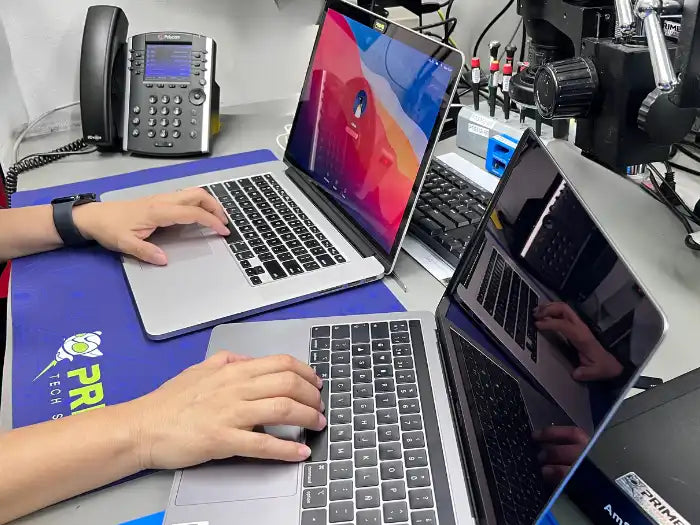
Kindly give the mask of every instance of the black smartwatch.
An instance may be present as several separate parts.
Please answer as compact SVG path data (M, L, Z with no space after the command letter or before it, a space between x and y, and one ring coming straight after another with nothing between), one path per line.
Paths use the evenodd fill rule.
M65 246L70 247L86 245L89 241L84 238L76 226L73 219L73 207L89 203L96 202L97 198L94 193L88 193L54 199L51 203L53 208L53 218L55 227Z

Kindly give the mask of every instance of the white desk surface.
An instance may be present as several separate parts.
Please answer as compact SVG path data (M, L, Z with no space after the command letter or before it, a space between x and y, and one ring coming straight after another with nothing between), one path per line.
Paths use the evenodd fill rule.
M15 522L24 525L88 525L115 524L161 511L165 508L173 473L161 472L64 502ZM222 132L215 142L214 155L218 156L267 147L281 157L282 153L274 139L284 131L284 125L291 122L295 104L289 100L262 105L252 105L228 108L222 119ZM19 185L21 191L93 179L183 161L143 158L120 154L94 154L83 157L71 157L51 166L29 172L21 177ZM406 287L406 291L390 276L384 282L408 310L434 310L443 293L444 286L422 269L409 255L401 254L395 272ZM654 360L645 374L662 377L667 380L700 366L700 353L694 355L686 350L680 363L676 354L670 353L663 359ZM0 431L11 428L10 384L12 357L12 332L9 324L4 368L5 372L0 413ZM76 133L62 133L54 136L26 142L21 153L47 150L73 140ZM556 514L562 523L582 523L582 518L565 505L560 505ZM457 151L455 139L439 143L436 155ZM700 187L698 182L679 175L680 184L689 190ZM460 150L460 154L471 161L477 161L476 157ZM8 322L11 317L11 304L8 310Z

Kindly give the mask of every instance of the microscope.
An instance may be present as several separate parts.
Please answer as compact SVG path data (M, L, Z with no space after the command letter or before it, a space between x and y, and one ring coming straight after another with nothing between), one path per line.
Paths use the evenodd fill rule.
M570 119L576 119L575 143L586 156L620 174L626 174L647 163L668 161L673 144L682 140L692 129L700 102L700 36L698 24L698 0L518 0L518 9L530 37L529 65L511 79L510 98L526 111L534 111L553 127L555 138L567 138Z

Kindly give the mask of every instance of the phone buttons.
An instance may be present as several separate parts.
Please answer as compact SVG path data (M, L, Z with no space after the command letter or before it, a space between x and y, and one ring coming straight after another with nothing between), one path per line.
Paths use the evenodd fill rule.
M160 137L163 138L167 138L168 136L168 131L164 129L162 129L159 134Z
M135 106L132 111L133 111L134 114L140 114L141 110L140 106Z
M173 138L177 139L180 138L181 135L179 131L175 130L172 134Z
M132 119L132 123L134 126L138 126L140 123L140 119L137 117L136 117Z
M182 114L182 109L178 107L177 107L173 109L173 114L178 116Z
M190 132L190 136L192 139L196 139L198 135L196 131L194 130Z
M166 118L162 118L164 119L161 119L160 123L162 127L167 127L169 124L169 120Z
M132 136L134 137L138 137L140 135L140 131L137 129L133 129L132 132Z
M152 104L156 104L158 100L156 96L155 95L151 95L149 98L149 103Z
M147 88L153 88L153 83L146 83L143 85Z
M157 113L157 108L152 106L150 107L149 108L149 114L152 115L156 115ZM135 111L133 112L137 113L139 112ZM139 111L140 113L140 110Z
M189 100L192 104L197 106L201 105L205 102L206 96L203 90L199 89L194 89L196 90L191 91L189 95Z
M166 84L161 83L157 84L157 87L162 89L163 87L164 89L165 85Z
M152 127L156 126L157 120L153 118L149 118L148 120L148 124L151 128Z
M169 109L167 107L163 107L161 110L161 114L164 115L168 115L169 113Z
M205 86L207 83L206 79L200 79L199 83L201 86Z
M147 133L147 134L149 138L153 138L157 135L156 134L155 130L151 129L149 129Z
M176 127L180 127L181 123L181 120L179 119L174 119L173 122L173 126Z
M161 98L161 102L164 104L168 104L170 101L170 97L167 95L163 95Z
M196 118L192 118L191 121L190 121L193 126L196 126L198 122Z
M177 94L174 98L174 103L177 104L181 104L182 102L182 97L178 95Z

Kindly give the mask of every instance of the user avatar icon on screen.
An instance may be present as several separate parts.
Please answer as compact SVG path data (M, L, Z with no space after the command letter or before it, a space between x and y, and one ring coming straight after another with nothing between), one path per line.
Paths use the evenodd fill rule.
M368 98L366 91L360 90L357 95L355 100L354 107L354 113L355 117L359 119L363 115L367 108Z

